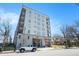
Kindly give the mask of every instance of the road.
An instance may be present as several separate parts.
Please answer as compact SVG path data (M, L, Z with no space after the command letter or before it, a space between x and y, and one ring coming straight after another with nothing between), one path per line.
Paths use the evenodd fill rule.
M0 56L79 56L79 48L73 49L44 49L43 47L43 50L35 51L37 52L32 52L20 53L10 53L0 54Z

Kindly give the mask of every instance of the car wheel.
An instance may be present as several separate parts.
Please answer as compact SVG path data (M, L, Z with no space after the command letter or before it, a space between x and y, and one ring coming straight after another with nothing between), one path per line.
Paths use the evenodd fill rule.
M25 51L25 49L20 49L20 53L24 53Z
M33 47L32 52L35 52L37 50L34 48Z

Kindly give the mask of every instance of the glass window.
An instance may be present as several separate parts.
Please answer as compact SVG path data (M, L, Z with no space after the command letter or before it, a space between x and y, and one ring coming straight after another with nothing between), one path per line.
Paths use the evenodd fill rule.
M42 32L42 36L46 35L45 34L45 32Z
M21 16L21 19L24 19L24 16Z
M28 38L29 40L29 35Z
M30 29L31 27L29 24L28 28Z
M36 19L34 22L36 23Z
M44 24L41 25L44 27Z
M48 19L47 17L46 21L50 20Z
M30 47L30 45L27 46Z
M30 30L28 30L28 33L30 33Z
M31 11L29 11L29 14L31 14Z
M36 33L36 31L33 32Z
M42 22L44 22L44 19L42 19Z
M38 14L38 17L40 17L40 14Z
M31 20L29 18L29 23L31 23Z
M38 18L38 21L40 21L40 18Z
M33 27L36 28L36 26Z
M21 37L21 35L19 35L19 40Z
M45 22L47 23L48 26L49 24L49 22Z
M36 23L39 25L40 25L40 22Z
M29 16L30 18L31 16L31 12L30 10L28 14Z
M36 19L36 15L34 18Z

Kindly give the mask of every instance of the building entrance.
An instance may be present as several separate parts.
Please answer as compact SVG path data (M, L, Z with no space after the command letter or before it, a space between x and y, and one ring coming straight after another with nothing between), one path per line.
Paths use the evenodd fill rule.
M41 39L36 38L33 38L33 46L36 47L40 47L40 43L41 45L40 40Z

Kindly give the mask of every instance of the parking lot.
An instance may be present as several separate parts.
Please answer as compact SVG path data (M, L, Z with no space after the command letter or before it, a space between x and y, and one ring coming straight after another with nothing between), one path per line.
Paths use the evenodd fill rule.
M9 52L1 53L0 52L0 56L79 56L79 48L69 49L59 49L47 48L41 48L39 49L35 52L30 52L20 53L10 52L8 53Z

